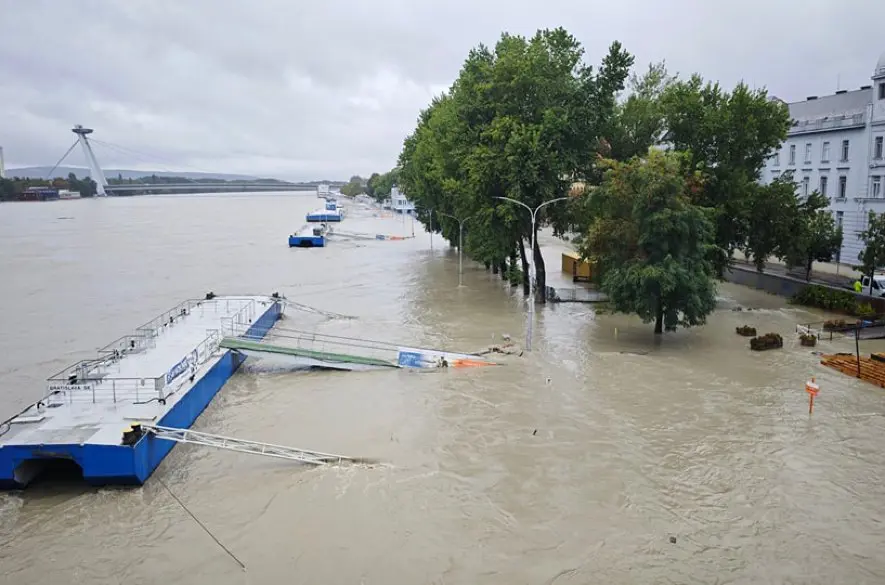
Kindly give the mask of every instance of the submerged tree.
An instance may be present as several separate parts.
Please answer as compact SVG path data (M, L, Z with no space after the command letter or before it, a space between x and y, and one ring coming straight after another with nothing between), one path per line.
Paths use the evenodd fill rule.
M767 185L752 185L749 189L746 214L747 222L746 242L743 247L744 251L753 262L758 272L762 271L768 258L774 256L785 258L791 247L794 236L793 232L799 216L800 207L796 195L797 188L791 173L785 173Z
M605 162L606 170L603 183L591 195L595 216L580 253L595 262L600 287L609 297L610 306L617 312L637 314L643 322L655 322L655 333L703 324L706 317L715 307L715 270L710 261L710 248L715 246L715 232L706 210L691 202L702 185L700 175L684 173L686 154L667 153L651 149L644 159L636 157L625 163L609 160Z
M618 43L613 43L597 72L583 62L583 50L577 40L561 28L539 31L530 39L505 33L492 51L482 45L470 52L454 85L422 114L416 130L406 141L400 159L401 181L406 191L422 211L418 218L429 226L430 210L436 210L434 227L452 242L454 224L441 213L458 217L475 216L482 222L469 238L468 252L491 265L499 265L520 249L524 274L528 255L533 253L538 277L537 285L543 301L545 288L545 266L537 242L534 250L525 251L525 242L532 240L530 215L524 208L497 199L506 196L533 208L550 199L567 195L575 179L583 177L594 164L599 138L609 129L617 94L622 88L633 59ZM543 217L561 229L570 219L566 212L547 208Z
M810 280L813 262L830 262L841 247L843 237L841 227L836 226L832 213L828 210L829 200L819 192L815 191L804 201L799 204L799 209L790 231L791 236L783 258L790 267L801 266L805 271L805 280Z

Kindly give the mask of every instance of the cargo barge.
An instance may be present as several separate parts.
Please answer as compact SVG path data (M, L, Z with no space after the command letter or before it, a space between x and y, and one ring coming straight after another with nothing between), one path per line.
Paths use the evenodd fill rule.
M211 293L205 299L185 301L100 350L94 358L75 363L50 378L43 398L0 425L0 489L21 489L48 467L61 462L69 466L76 465L86 481L94 485L139 485L144 483L174 446L174 442L159 438L149 433L132 435L131 429L145 424L178 429L188 429L244 360L245 355L220 346L225 335L242 335L261 340L283 313L283 300L280 296L216 296Z

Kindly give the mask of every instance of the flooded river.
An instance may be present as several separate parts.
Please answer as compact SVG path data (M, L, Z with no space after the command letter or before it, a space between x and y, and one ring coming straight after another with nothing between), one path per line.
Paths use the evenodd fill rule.
M741 584L885 583L885 392L818 365L818 358L795 341L794 324L817 318L770 295L722 284L720 308L705 327L669 334L656 343L650 326L628 317L595 315L592 305L556 304L538 309L533 351L500 367L433 372L294 373L248 361L199 419L194 428L243 438L382 459L383 465L320 468L179 444L142 489L93 489L78 485L37 485L25 492L0 494L0 584L90 583L201 584L277 583L415 585L420 584ZM0 205L0 414L4 419L40 396L44 378L187 298L216 294L279 293L306 305L353 317L346 320L290 311L287 326L455 350L478 351L507 333L522 341L525 314L522 298L481 267L466 261L463 287L458 289L457 254L416 227L417 238L400 241L348 240L314 250L289 250L285 238L318 203L313 195L283 194L128 198ZM410 236L412 221L353 213L340 229ZM746 324L785 335L784 350L752 354L733 328ZM164 483L245 566L245 573L168 494ZM815 374L822 388L810 419L804 381ZM838 341L817 348L852 352L854 342ZM556 273L559 258L549 238L548 265Z

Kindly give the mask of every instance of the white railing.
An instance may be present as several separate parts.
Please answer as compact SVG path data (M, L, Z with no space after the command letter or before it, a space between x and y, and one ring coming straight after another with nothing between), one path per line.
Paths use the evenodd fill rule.
M233 315L220 318L224 327L241 328L245 332L254 321L258 311L258 302L253 298L228 298L185 301L136 329L136 334L122 337L99 350L99 357L91 360L83 360L69 366L49 378L47 392L41 401L45 403L89 403L110 402L143 403L153 400L164 400L180 388L191 377L183 374L195 371L215 354L224 335L222 330L216 329L207 330L207 335L173 367L185 368L168 386L166 381L169 371L158 377L136 378L124 378L110 376L111 367L125 357L127 353L155 347L158 337L179 318L186 316L195 310L230 313L232 309L237 310Z
M796 121L790 131L791 134L813 131L832 129L862 125L865 123L865 113L853 114L855 115L815 119L813 120L802 120Z

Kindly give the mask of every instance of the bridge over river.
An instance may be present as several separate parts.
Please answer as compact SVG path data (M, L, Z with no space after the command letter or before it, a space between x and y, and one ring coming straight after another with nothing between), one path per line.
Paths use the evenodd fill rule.
M89 138L94 130L76 124L71 131L77 136L76 140L53 168L49 175L58 167L78 144L82 148L91 177L96 183L97 196L118 195L135 195L163 193L167 194L180 193L246 192L293 191L314 191L318 189L317 184L297 183L273 180L237 181L201 180L173 183L135 183L109 184L92 148L93 143L99 144L130 153L134 151ZM327 187L340 187L343 183L328 182Z

